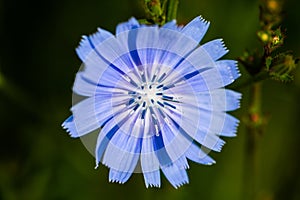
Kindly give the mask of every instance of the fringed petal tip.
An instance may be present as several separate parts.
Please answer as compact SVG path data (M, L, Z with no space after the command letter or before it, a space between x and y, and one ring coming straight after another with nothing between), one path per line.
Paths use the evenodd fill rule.
M230 115L226 115L229 117L225 120L226 127L223 128L222 132L221 132L216 135L228 137L233 137L237 136L237 132L240 121L236 118Z
M236 79L240 77L241 75L238 65L238 61L234 60L234 64L235 63L233 72L235 72L235 74L234 74L236 78Z
M195 18L198 18L204 25L209 26L210 25L210 21L209 21L205 19L200 15L197 17Z
M226 93L224 94L226 94L225 99L226 97L225 111L233 111L239 108L240 108L241 104L240 99L241 101L242 95L242 94L229 89L225 89Z
M180 167L177 166L181 164L177 163L180 161L178 160L176 161L170 165L166 167L162 167L161 169L165 176L174 188L176 189L185 184L188 184L189 182L189 180L186 169L184 169Z
M237 97L236 100L237 107L235 108L237 109L241 107L241 105L242 93L235 92Z
M97 28L97 32L88 36L84 35L83 35L78 47L76 48L76 52L78 56L82 61L84 63L90 53L95 49L95 47L107 39L111 37L114 37L110 32L100 28Z
M214 61L216 61L222 57L229 52L229 51L225 45L223 39L217 39L210 41L202 45L202 47L209 55Z
M117 25L116 29L115 33L116 31L116 35L117 35L123 32L128 31L132 29L134 29L140 27L140 25L137 19L133 17L132 17L126 22L124 22Z
M193 142L190 147L187 151L185 155L188 159L194 162L201 164L207 165L211 165L216 163L214 159L209 156L208 153L207 153L194 142Z
M72 115L64 121L61 125L64 130L65 128L65 131L71 136L69 137L75 138L79 137L78 136L77 130L75 124L73 120L73 116Z
M213 150L216 152L221 152L221 151L223 147L226 143L224 140L220 139L218 141L212 149Z
M239 120L235 118L236 120L234 124L233 123L232 133L235 137L236 135L240 121L241 120Z
M156 170L152 172L145 172L143 173L144 179L145 184L146 188L153 187L161 187L160 172L159 170Z
M232 80L232 82L241 76L238 66L238 62L235 60L221 60L217 62L224 62L228 63L226 65L228 69L229 73L230 72Z
M200 42L206 33L209 27L210 23L202 18L203 17L199 16L195 18L185 26L183 28L181 32L187 36L191 38L197 42L197 43L201 43Z
M152 188L157 187L155 188L159 188L162 186L159 184L145 184L146 188Z
M216 164L216 161L214 160L210 161L212 162L202 163L205 165L210 166Z
M123 172L115 170L111 168L109 172L109 182L114 183L124 184L124 183L128 181L128 180L132 174L133 173L127 172Z
M76 51L76 52L78 56L81 60L83 63L86 58L88 54L91 50L90 48L90 44L88 38L88 36L84 35L81 38L81 39L78 46L75 51Z
M189 184L189 180L184 180L182 181L177 184L172 184L175 189L177 189L182 186L186 184Z

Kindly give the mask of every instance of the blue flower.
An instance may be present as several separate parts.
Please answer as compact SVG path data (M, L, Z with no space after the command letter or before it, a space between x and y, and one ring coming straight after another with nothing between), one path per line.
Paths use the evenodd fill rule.
M63 123L63 127L70 133L71 137L81 137L95 130L100 129L95 148L96 166L101 163L110 168L109 177L110 182L125 183L134 172L138 172L138 166L143 174L146 187L160 187L160 169L175 188L189 182L187 172L189 159L197 163L208 165L216 163L208 154L210 150L219 152L225 143L219 136L235 137L238 120L227 113L238 108L242 94L223 88L240 76L237 67L237 62L233 60L218 60L228 52L220 38L204 44L199 45L210 24L199 16L183 27L177 26L175 20L165 24L161 27L142 25L134 18L117 26L115 36L105 30L99 28L97 33L90 36L84 36L76 51L85 67L77 73L73 88L73 92L86 98L70 108L73 114Z

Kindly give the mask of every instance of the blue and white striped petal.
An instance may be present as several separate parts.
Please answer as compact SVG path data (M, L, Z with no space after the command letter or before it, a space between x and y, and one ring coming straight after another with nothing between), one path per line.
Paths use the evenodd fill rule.
M140 27L140 25L138 21L133 17L129 19L128 22L124 22L117 25L116 30L116 35L117 35L123 32L128 31L132 29Z
M183 28L181 32L189 37L193 38L198 44L204 36L208 29L210 23L206 21L201 17L199 17L201 16L197 17L190 22Z

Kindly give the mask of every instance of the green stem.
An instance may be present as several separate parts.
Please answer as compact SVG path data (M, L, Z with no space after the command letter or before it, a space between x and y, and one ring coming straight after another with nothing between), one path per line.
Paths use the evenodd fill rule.
M167 22L172 20L175 19L176 19L177 15L177 10L179 2L179 0L169 0L167 6L166 16L166 20Z
M247 122L246 143L245 169L244 192L243 196L250 200L254 200L257 196L257 181L256 179L258 175L257 164L257 152L258 138L261 133L261 130L263 122L263 118L261 112L261 88L262 82L257 82L259 83L255 83L251 86L250 97L250 103Z

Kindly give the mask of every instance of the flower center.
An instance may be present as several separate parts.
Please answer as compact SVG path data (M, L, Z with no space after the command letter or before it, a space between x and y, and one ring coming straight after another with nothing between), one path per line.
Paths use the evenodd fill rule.
M144 103L144 101L146 105L145 106L149 107L154 105L160 98L161 100L161 96L162 92L161 94L158 88L157 90L157 84L153 83L144 83L140 88L140 95L138 96L139 102L140 103Z

